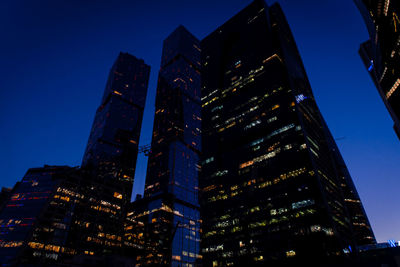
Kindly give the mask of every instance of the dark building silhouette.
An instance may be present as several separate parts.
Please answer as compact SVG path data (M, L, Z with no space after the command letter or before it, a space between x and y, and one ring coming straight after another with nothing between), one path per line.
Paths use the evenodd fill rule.
M75 249L74 258L84 255L86 258L108 256L113 255L118 256L123 254L123 238L124 232L123 227L126 214L126 202L123 197L123 192L126 186L107 180L99 180L93 173L84 169L80 169L75 172L70 174L64 178L74 182L62 189L70 196L65 201L74 203L74 207L72 221L68 231L68 235L67 244ZM69 261L73 257L64 257L63 261Z
M376 241L370 224L359 196L345 163L335 142L333 137L330 132L325 122L321 116L324 130L327 136L327 141L329 149L332 154L334 166L339 179L342 191L348 214L351 218L351 222L353 229L353 237L357 246L357 247L369 245L375 245Z
M135 245L143 246L146 251L138 260L142 265L156 264L160 265L165 264L173 266L191 266L200 259L200 219L198 199L198 169L199 153L201 149L201 139L200 132L201 122L200 115L201 111L200 98L200 54L199 41L181 25L164 41L156 97L154 127L146 180L144 198L132 203L128 211L127 238L134 244L135 237L139 237Z
M53 262L66 255L72 255L76 253L75 249L69 246L67 240L68 230L70 226L73 208L73 202L65 203L70 196L64 192L64 190L68 181L63 179L64 175L69 173L77 169L66 166L46 166L39 168L33 168L29 169L21 181L17 183L11 191L9 197L0 213L0 263L4 266L15 266L19 264L30 263L38 263Z
M124 202L121 193L124 188L113 183L101 183L86 171L77 167L73 168L65 166L44 166L46 167L29 169L22 181L17 183L12 190L9 198L0 214L0 264L35 264L39 265L46 264L54 264L62 262L75 263L74 259L83 256L87 258L113 255L117 256L123 254L123 223L125 216Z
M78 254L91 256L114 255L121 255L123 251L124 224L126 216L126 205L130 202L138 150L138 146L143 116L143 112L146 98L150 67L141 60L127 53L120 53L110 72L100 107L97 110L80 171L77 175L81 177L80 188L85 196L74 209L76 218L69 234L70 240L78 250Z
M394 129L400 139L400 46L400 13L400 5L399 1L381 0L354 0L360 11L362 16L365 21L370 37L371 38L360 46L359 53L374 82L376 87L386 106L394 122Z
M328 260L339 262L348 257L356 246L375 242L374 236L350 176L333 139L316 104L303 64L287 22L279 5L267 6L263 0L256 0L201 41L202 83L202 155L200 180L202 227L202 250L204 266L246 266L263 265L280 266L304 263L319 265Z
M110 72L100 107L97 110L85 153L83 158L82 167L92 169L100 179L104 179L116 181L120 184L125 184L125 192L123 192L123 197L125 201L130 201L138 150L138 146L145 102L146 98L150 67L141 60L127 53L120 53Z
M34 264L38 266L63 263L69 266L88 266L99 261L130 264L132 260L121 257L124 252L123 238L126 213L126 206L130 201L134 172L138 150L138 145L149 74L149 67L144 62L126 53L121 53L111 70L100 108L98 108L81 169L64 166L48 166L30 169L21 181L8 193L4 191L0 216L0 264Z
M12 188L10 188L2 187L0 194L0 211L1 211L3 207L8 200L11 193Z

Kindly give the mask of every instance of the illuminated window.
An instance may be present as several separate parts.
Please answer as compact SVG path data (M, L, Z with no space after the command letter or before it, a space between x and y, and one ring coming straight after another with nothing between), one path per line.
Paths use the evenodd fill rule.
M263 261L263 256L258 256L260 257L255 257L254 260L257 261Z
M310 227L312 233L313 232L320 232L322 229L323 228L319 225L314 225Z
M250 166L254 164L254 161L247 161L249 162L242 163L239 167L240 169Z
M386 97L387 99L396 91L400 84L400 79L397 79L396 81L390 90L387 92Z
M257 120L248 125L244 128L246 130L251 128L261 123L261 120Z
M299 103L303 101L309 97L307 97L302 94L298 94L300 95L295 96L296 102Z
M122 194L118 193L119 192L114 192L114 197L120 199L122 199L123 198Z
M393 12L393 21L395 29L395 32L397 32L397 24L400 24L400 20L395 12Z
M213 161L214 161L214 157L211 157L203 161L203 165L207 164Z
M268 123L270 123L277 120L277 119L276 115L275 117L273 117L267 120Z
M178 255L173 255L172 258L174 260L180 261L181 259L182 258Z
M298 202L292 203L292 209L296 209L312 205L315 203L314 200L302 200L304 201L300 201Z
M390 0L385 0L384 7L384 15L387 16L390 2Z
M270 109L273 110L274 110L280 107L281 106L277 104L277 105L274 106Z
M287 258L288 257L292 257L296 255L296 252L292 250L288 251L286 253Z

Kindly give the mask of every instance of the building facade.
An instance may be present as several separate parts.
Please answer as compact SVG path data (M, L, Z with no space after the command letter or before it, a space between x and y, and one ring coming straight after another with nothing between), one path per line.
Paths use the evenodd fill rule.
M100 106L97 110L79 174L80 178L80 188L85 197L79 203L75 208L75 219L70 231L69 240L79 250L79 254L92 256L111 255L123 255L124 224L126 216L126 206L130 203L137 157L140 134L147 91L150 68L144 61L129 54L121 52L111 69Z
M63 200L65 205L71 202L73 203L73 216L68 231L67 244L75 250L77 256L84 256L87 258L114 255L119 256L124 254L123 239L124 232L123 227L126 214L126 202L123 197L123 193L125 189L125 185L116 183L108 180L100 180L95 177L93 172L90 172L84 169L80 169L65 178L72 182L67 185L59 189L69 196ZM72 260L72 257L64 257L63 262L68 263Z
M0 251L0 263L12 266L20 264L34 264L38 265L62 263L69 264L74 263L76 257L92 258L106 256L119 256L124 253L122 238L124 233L123 228L123 222L126 214L122 197L123 186L118 187L115 183L101 183L86 171L77 167L73 168L65 166L44 166L46 167L29 169L23 179L15 185L8 200L0 213L0 234L1 238Z
M130 201L140 133L150 68L143 61L126 53L121 52L111 70L101 104L97 111L81 168L73 168L65 166L48 166L30 169L21 181L5 196L0 213L0 264L54 264L62 262L66 264L74 264L80 260L91 261L98 259L114 257L114 261L124 253L123 240L127 205Z
M11 191L8 199L0 214L0 263L4 266L12 266L27 263L45 263L54 262L65 256L71 256L77 253L75 249L68 245L67 236L69 228L71 224L73 211L73 202L65 203L69 196L65 194L62 190L69 181L64 180L65 175L75 171L76 168L64 166L45 166L41 168L33 168L29 169L21 181L17 183Z
M201 41L202 83L202 154L200 184L202 225L202 249L204 266L222 266L263 265L280 266L302 262L313 263L324 262L330 259L344 259L357 244L374 243L375 239L350 176L317 106L299 53L287 22L279 5L267 6L263 0L256 0ZM354 227L356 217L363 222L361 237L356 238L360 230ZM357 207L351 207L347 199L355 202Z
M138 150L138 146L145 102L146 98L150 67L144 63L144 61L126 53L121 52L110 71L103 97L100 106L97 110L82 163L82 167L88 169L93 170L99 179L116 181L117 183L126 185L123 194L124 201L130 202Z
M163 41L164 42L156 96L155 113L152 141L145 186L144 198L133 204L128 212L128 219L132 223L127 227L138 226L139 233L133 228L133 235L141 235L140 231L144 231L144 241L146 252L142 258L141 265L155 264L177 266L194 266L200 259L200 219L198 199L198 188L199 154L201 150L201 138L200 134L201 122L200 115L201 111L200 98L200 54L199 41L181 25Z
M398 137L400 138L400 43L400 3L397 1L383 0L354 0L360 11L362 16L365 21L370 37L368 41L364 42L360 47L359 53L378 90L379 93L394 122L394 129Z

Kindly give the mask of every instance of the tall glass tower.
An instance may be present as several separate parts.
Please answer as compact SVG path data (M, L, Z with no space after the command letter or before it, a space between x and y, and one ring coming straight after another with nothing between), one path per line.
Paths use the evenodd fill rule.
M83 158L82 167L92 170L98 178L117 182L125 187L123 197L126 202L130 202L138 150L138 146L145 102L146 98L150 67L141 60L127 53L120 53L110 72L100 107L97 110L85 153Z
M130 200L140 132L150 68L144 62L126 53L120 53L110 73L102 102L97 111L81 168L73 168L66 166L47 166L29 169L21 181L11 190L9 199L4 201L0 214L0 265L13 266L29 264L40 266L64 261L69 264L73 261L87 260L96 258L118 256L123 253L123 223L126 216L126 205Z
M202 151L200 185L200 197L202 220L202 250L204 266L227 266L262 265L281 266L285 264L316 263L325 261L331 257L350 254L356 245L375 242L374 236L350 176L333 139L316 104L303 64L287 22L279 5L267 6L263 0L256 0L201 41L202 53Z
M364 19L370 36L369 40L361 44L359 53L378 90L379 93L394 122L394 130L400 139L400 45L400 5L399 1L381 0L354 0L360 11Z
M144 265L151 264L178 266L192 266L199 260L200 238L200 219L198 199L198 189L199 153L201 149L201 141L200 130L201 124L200 113L201 109L200 100L200 54L199 41L182 26L180 26L164 40L161 65L157 89L153 134L146 179L144 198L133 203L128 213L128 220L132 222L140 221L144 224L135 224L135 231L140 231L140 225L146 225L144 230L146 252L142 259L137 260ZM142 236L140 232L134 236Z

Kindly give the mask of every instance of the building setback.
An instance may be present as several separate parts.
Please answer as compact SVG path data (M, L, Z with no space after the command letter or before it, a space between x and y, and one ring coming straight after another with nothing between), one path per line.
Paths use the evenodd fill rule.
M201 142L200 130L201 124L200 114L201 110L200 99L200 54L199 41L182 26L180 26L164 40L161 65L158 82L155 109L155 115L152 141L145 186L144 198L132 203L128 213L127 236L128 240L135 240L135 237L143 237L142 241L136 242L137 245L144 246L146 251L138 260L141 265L158 264L165 264L173 266L193 266L200 258L200 219L198 199L198 165Z
M382 99L394 122L394 129L398 137L400 138L400 43L400 5L399 1L381 0L354 0L359 9L362 16L365 21L370 37L371 38L360 46L359 53L375 84Z
M201 41L202 83L202 148L201 173L199 181L202 223L202 250L204 266L278 265L298 263L303 260L309 263L317 263L331 257L349 254L356 245L376 242L359 198L343 160L317 106L295 42L280 6L276 4L268 7L263 0L256 0L216 30Z

